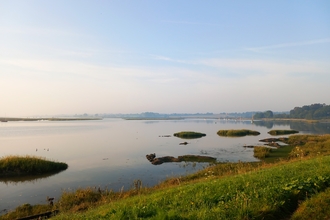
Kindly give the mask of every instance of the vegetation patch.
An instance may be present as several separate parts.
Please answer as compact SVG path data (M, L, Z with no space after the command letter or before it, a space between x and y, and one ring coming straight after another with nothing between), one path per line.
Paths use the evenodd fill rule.
M154 154L150 154L146 155L147 160L148 160L154 165L159 165L168 162L207 162L212 163L216 162L216 158L208 156L192 155L187 155L179 156L176 158L171 156L157 157L156 156L155 152Z
M246 129L241 129L237 130L231 129L233 130L220 130L216 133L220 136L235 137L240 137L244 136L251 135L255 136L260 135L260 132Z
M189 131L181 131L183 132L174 133L174 136L185 139L189 139L200 138L206 136L206 134L197 132Z
M31 205L27 203L17 207L15 210L5 215L1 216L0 215L0 219L18 219L30 216L32 218L25 218L28 219L38 219L38 217L34 218L31 216L42 213L51 212L55 210L54 207L47 205Z
M271 148L262 146L255 146L254 149L254 157L258 158L259 159L263 159L267 157L269 157L270 153L272 150Z
M302 203L299 207L295 212L291 218L293 220L300 220L321 219L329 219L330 215L330 208L329 210L330 204L330 188L329 188L324 192L322 192L314 196Z
M40 157L28 156L8 156L0 158L0 178L3 177L22 175L30 175L48 173L56 172L64 170L68 168L68 165L64 163L51 161L45 159Z
M94 209L89 209L85 212L78 213L62 212L53 219L141 219L145 218L156 219L288 219L298 206L300 202L326 189L330 185L330 180L328 176L330 172L330 157L319 158L282 164L278 166L267 167L247 173L228 176L225 178L220 178L214 175L212 176L207 172L203 180L192 184L182 184L176 187L171 187L154 191L151 193L141 191L140 196L131 196L118 201L105 204Z
M270 135L287 135L292 134L299 133L299 131L293 130L272 130L268 132Z
M292 158L297 158L312 157L324 155L330 155L330 136L329 134L327 135L296 135L289 137L288 144L294 146L290 154L291 159Z

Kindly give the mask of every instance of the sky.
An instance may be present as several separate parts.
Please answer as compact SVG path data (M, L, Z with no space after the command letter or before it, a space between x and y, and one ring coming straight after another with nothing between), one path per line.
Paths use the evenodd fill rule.
M0 116L13 117L25 117L39 115L125 113L155 112L162 113L244 112L251 111L289 111L295 107L317 103L330 104L330 1L280 0L243 0L231 1L219 0L215 1L177 0L107 0L80 1L54 0L0 0Z

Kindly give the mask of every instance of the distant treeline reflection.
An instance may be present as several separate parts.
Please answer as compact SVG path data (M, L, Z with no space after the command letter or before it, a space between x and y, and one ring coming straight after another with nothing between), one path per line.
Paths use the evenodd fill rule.
M297 130L301 132L306 132L314 134L330 134L330 123L308 123L296 121L254 121L254 124L257 126L261 126L270 129L274 128L272 127L277 125L282 126L290 126L290 129Z

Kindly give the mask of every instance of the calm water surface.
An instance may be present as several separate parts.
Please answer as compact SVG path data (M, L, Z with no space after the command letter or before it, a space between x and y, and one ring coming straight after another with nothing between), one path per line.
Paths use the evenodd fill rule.
M51 122L47 121L25 122L9 122L0 124L0 156L15 155L31 155L44 157L48 159L67 163L69 167L66 171L50 176L23 178L0 179L0 212L4 213L4 210L10 210L24 203L37 204L46 204L46 196L58 198L63 190L72 190L82 187L93 186L112 189L116 191L131 188L134 180L140 179L144 185L152 186L169 177L188 174L201 169L208 164L180 163L166 163L156 166L147 161L145 154L156 153L157 157L168 156L178 156L187 154L212 156L223 162L252 161L257 161L253 156L253 150L242 146L247 145L262 145L258 140L269 137L267 133L270 129L295 129L305 133L330 133L330 124L312 124L297 123L293 124L285 123L280 124L245 121L228 121L212 119L158 120L137 120L105 119L93 121L73 121ZM218 136L216 132L221 129L242 129L242 128L260 131L260 136L252 137L228 138ZM184 140L172 136L174 132L193 131L206 133L206 137L198 139ZM189 145L178 145L184 141L188 141ZM171 137L160 137L164 135L171 135Z

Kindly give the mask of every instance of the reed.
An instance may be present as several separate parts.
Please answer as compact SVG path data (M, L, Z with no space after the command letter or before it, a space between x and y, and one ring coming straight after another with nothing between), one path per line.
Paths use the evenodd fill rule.
M258 158L259 159L263 159L270 156L270 152L273 150L271 148L262 146L255 146L254 149L254 157Z

